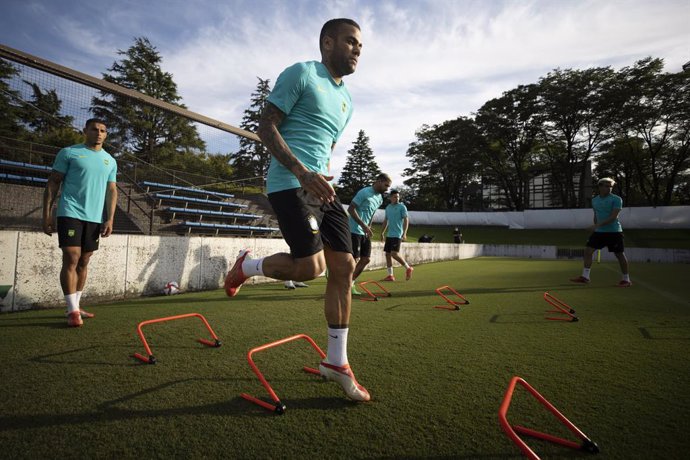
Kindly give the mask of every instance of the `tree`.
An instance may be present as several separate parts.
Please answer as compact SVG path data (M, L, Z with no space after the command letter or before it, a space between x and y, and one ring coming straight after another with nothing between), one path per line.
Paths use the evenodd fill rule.
M101 91L101 97L93 97L91 110L94 115L105 120L109 130L109 142L118 148L129 152L150 164L162 163L177 153L198 153L206 147L200 138L195 127L190 120L155 107L139 103L129 98ZM171 74L163 71L161 67L162 57L146 37L135 38L134 44L126 51L117 51L123 58L113 64L103 76L104 80L184 108Z
M476 123L487 141L487 148L482 151L482 163L485 167L484 176L484 184L495 184L503 193L506 207L511 210L523 210L529 207L529 184L532 177L532 169L536 162L535 151L538 136L543 124L538 102L539 88L535 85L524 85L504 93L501 97L489 101L480 108L476 116Z
M8 81L18 75L18 70L9 62L0 58L0 138L17 138L23 132L23 128L20 122L21 108L15 101L21 100L19 93L11 88Z
M632 154L630 158L635 167L640 189L646 198L647 204L652 206L671 205L679 181L684 181L690 165L690 72L671 74L662 74L663 60L650 57L637 62L634 66L621 69L622 85L627 96L620 120L619 135L631 145Z
M238 151L232 155L232 159L236 177L242 179L254 177L264 178L267 174L271 156L270 153L262 143L241 137ZM244 111L244 115L240 127L251 132L257 132L261 115L265 106L268 97L270 93L270 80L257 77L259 81L255 90L251 95L251 104L249 108Z
M541 140L544 161L550 166L552 183L556 185L561 204L565 207L587 207L589 197L587 184L589 179L590 163L603 143L611 139L613 135L613 122L622 105L614 71L607 67L581 70L555 70L539 80L540 105L543 118ZM575 177L579 178L579 188L575 186Z
M353 143L353 147L349 150L345 165L338 182L340 199L345 203L349 202L360 189L373 183L381 171L376 161L372 150L369 145L369 138L362 129L360 130L357 138Z
M468 187L479 182L481 153L485 148L484 139L473 120L466 117L460 117L454 120L447 121L439 125L429 126L425 125L416 132L417 140L410 144L407 153L413 167L405 169L404 176L411 177L403 182L416 190L416 206L422 206L428 210L463 210L469 196Z

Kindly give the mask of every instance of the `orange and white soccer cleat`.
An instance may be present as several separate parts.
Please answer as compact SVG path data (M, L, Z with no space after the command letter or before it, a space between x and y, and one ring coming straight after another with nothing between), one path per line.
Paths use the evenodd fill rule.
M327 362L327 360L323 360L319 366L319 371L324 379L334 381L339 383L349 398L356 401L369 401L371 398L369 392L361 385L357 381L349 365L341 366L336 366Z
M242 268L242 264L247 257L250 251L248 248L240 251L238 256L233 266L226 276L224 283L224 288L227 296L234 297L239 291L242 284L249 278L244 275Z

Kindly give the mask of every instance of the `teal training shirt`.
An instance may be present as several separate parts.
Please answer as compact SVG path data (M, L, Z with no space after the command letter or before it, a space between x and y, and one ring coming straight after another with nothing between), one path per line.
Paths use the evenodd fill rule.
M385 215L388 222L387 237L402 238L403 232L404 231L403 222L404 218L408 216L407 207L401 203L394 204L390 203L385 210Z
M376 210L380 207L383 202L383 196L374 190L373 186L368 186L359 190L351 202L357 206L357 211L363 223L369 224ZM365 235L364 231L358 223L350 216L349 218L349 222L351 233L359 235Z
M116 182L117 165L115 159L103 149L96 151L89 149L83 143L60 149L53 165L53 170L64 174L61 193L57 209L57 216L74 218L89 222L102 223L106 192L108 182Z
M609 218L614 209L622 209L623 205L621 197L611 193L603 198L597 194L592 200L592 206L596 216L597 222L602 222ZM612 222L595 230L597 232L622 232L622 227L618 219L617 219Z
M325 66L316 60L292 65L283 71L279 76L274 87L267 99L286 115L279 127L279 132L293 153L304 165L309 170L323 174L327 174L333 144L337 142L350 119L353 111L351 97L343 82L336 84ZM301 187L300 183L294 175L272 156L267 176L267 193Z

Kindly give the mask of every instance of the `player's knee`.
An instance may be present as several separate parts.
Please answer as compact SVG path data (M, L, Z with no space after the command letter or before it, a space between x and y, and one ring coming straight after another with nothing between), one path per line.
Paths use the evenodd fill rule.
M326 262L319 258L307 258L296 260L295 271L292 276L293 281L309 281L319 276L326 268L325 263Z
M361 266L365 266L369 264L371 259L369 258L371 257L361 257L359 261L359 265Z

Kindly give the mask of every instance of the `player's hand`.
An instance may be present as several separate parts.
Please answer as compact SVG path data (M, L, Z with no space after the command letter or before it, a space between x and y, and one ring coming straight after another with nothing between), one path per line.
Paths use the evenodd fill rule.
M52 220L44 220L43 223L42 228L43 226L43 231L46 235L51 236L54 231Z
M596 224L590 226L586 229L591 232L592 232L596 230L597 226Z
M299 176L298 179L302 188L311 195L317 197L322 203L332 203L335 199L335 192L329 181L333 180L334 176L327 176L311 171L307 171Z
M107 237L111 235L113 230L113 221L111 220L103 223L101 231L101 236L103 237Z
M407 235L405 234L403 234L401 239L402 241L406 241L407 239Z
M382 231L381 236L381 241L385 241L384 233Z
M365 234L367 238L372 238L373 236L373 232L369 226L365 226L364 229Z

